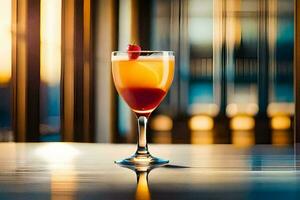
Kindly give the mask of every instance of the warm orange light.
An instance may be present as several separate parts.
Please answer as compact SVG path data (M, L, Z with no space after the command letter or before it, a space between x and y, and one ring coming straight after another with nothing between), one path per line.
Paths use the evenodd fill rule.
M249 147L255 144L255 141L254 132L250 131L233 131L232 134L232 144L238 147Z
M171 144L172 142L172 135L170 131L161 131L157 132L154 132L152 135L152 139L153 143L164 144Z
M76 199L76 192L78 189L78 185L77 181L78 179L77 175L76 170L72 169L68 169L64 170L55 170L51 172L51 189L51 200L62 200L60 199L67 200L72 200Z
M214 141L213 136L213 132L211 131L192 131L191 134L191 143L194 144L213 144Z
M290 136L292 136L291 132L287 131L277 130L273 131L272 132L272 144L277 146L281 146L291 144L292 137Z
M7 67L8 68L2 67L4 68L0 68L0 85L2 85L3 83L3 85L8 83L10 81L11 77L11 70L9 66L9 68ZM0 61L1 62L3 63L5 61Z
M172 117L170 117L166 115L158 115L154 117L153 118L151 121L150 126L153 130L158 131L168 131L172 130L173 126L173 122L171 118Z
M134 199L139 200L150 200L151 198L149 189L147 179L147 171L143 172L140 172L138 175L138 179L136 191L136 198Z
M41 39L41 80L51 85L59 84L61 72L61 30L62 0L41 0L41 33L40 31Z
M228 0L227 2L226 0L226 5L227 13L229 13L229 15L226 21L226 26L229 28L226 28L227 34L226 33L228 43L230 46L239 45L240 45L241 41L241 34L242 36L241 29L241 24L239 19L240 18L236 16L236 13L241 11L241 4L240 0Z
M245 131L246 130L250 130L254 129L255 125L255 121L253 117L248 116L244 115L240 115L240 116L233 117L230 121L230 128L233 130L241 130Z
M193 116L189 121L189 128L194 131L198 131L201 130L203 131L212 130L214 126L214 122L212 118L208 116L202 115L195 115L197 116Z
M1 15L0 26L0 57L1 55L0 64L0 85L2 84L6 84L10 81L11 77L12 57L12 36L11 31L12 17L11 19L12 13L12 0L0 0L0 11Z
M0 165L0 170L3 171L12 172L16 170L19 167L17 159L18 161L20 154L16 153L19 152L24 152L22 148L26 146L18 146L16 143L10 142L6 142L8 143L2 143L2 145L0 145L0 151L6 153L1 154L1 160L5 160L8 161L8 160L10 161Z
M274 116L273 118L272 116L271 123L271 128L274 130L286 130L290 128L291 126L291 120L289 116Z

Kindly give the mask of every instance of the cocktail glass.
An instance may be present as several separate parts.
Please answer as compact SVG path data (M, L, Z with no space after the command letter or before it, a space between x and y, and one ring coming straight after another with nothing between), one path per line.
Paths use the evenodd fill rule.
M134 155L128 158L115 162L124 165L155 165L168 163L168 160L153 157L149 152L147 142L146 134L147 122L150 115L162 101L166 95L171 85L174 74L174 66L175 62L174 53L171 51L134 51L126 52L116 51L112 53L112 72L115 86L118 92L136 115L138 124L138 136L137 149Z

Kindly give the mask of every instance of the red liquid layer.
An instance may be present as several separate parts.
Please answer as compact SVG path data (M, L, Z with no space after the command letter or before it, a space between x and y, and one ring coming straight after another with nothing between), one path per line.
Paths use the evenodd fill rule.
M137 112L149 111L150 112L158 106L164 97L166 93L164 90L157 88L125 88L120 90L121 94L125 100L132 109Z

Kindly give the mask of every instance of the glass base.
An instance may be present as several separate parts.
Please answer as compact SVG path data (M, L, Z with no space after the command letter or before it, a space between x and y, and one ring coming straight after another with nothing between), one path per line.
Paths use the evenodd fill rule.
M146 166L161 165L169 163L169 160L167 160L159 158L154 157L149 154L142 155L138 154L134 154L134 155L128 158L121 160L115 161L116 164L130 166Z

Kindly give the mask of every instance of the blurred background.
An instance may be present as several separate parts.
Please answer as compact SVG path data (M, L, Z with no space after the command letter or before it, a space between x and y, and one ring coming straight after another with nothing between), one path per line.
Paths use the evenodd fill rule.
M148 137L151 143L231 144L241 147L247 147L258 144L288 145L293 143L294 90L293 77L294 25L294 0L288 0L0 0L0 141L63 141L131 143L136 141L137 130L135 117L117 94L112 81L110 56L112 50L125 50L129 43L137 43L145 50L173 50L176 54L176 72L173 84L166 98L150 117Z

